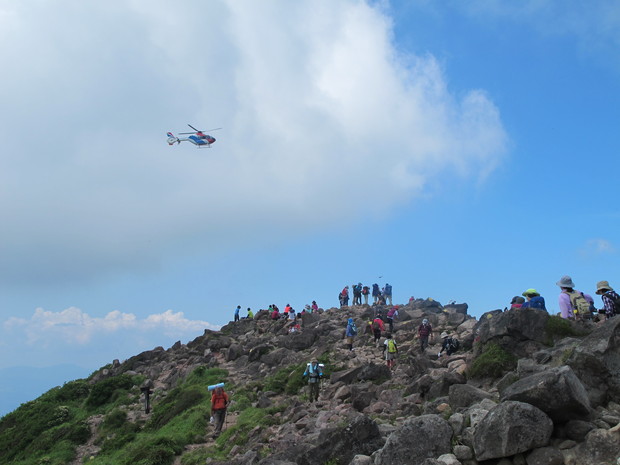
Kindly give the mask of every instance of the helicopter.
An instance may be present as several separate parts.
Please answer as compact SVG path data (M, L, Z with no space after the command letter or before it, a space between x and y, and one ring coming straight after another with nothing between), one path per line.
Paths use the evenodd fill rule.
M189 124L188 125L188 126L196 132L189 132L179 133L179 135L185 135L192 134L187 137L180 138L176 136L171 132L167 132L168 137L167 141L169 145L173 145L175 142L178 144L183 141L188 141L192 143L198 147L196 148L201 148L206 147L208 148L217 140L204 132L218 130L223 128L216 128L205 131L196 129L196 128Z

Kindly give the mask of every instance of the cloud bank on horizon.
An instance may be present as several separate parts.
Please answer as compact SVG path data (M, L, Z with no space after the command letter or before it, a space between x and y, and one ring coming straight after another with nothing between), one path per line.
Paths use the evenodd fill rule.
M126 313L115 310L102 317L93 317L75 306L58 312L50 311L38 308L30 318L11 317L5 321L2 327L2 344L3 352L11 354L8 360L28 360L21 351L37 353L37 359L28 361L35 364L57 363L58 360L66 360L66 356L58 358L58 354L72 354L72 363L93 367L92 362L106 363L112 360L100 360L111 353L116 353L117 358L132 356L137 347L148 350L166 343L171 344L178 340L184 342L201 334L204 329L219 330L220 326L204 321L187 319L182 312L175 312L171 310L141 318L131 313ZM109 347L108 351L101 351L102 346Z
M381 6L357 1L327 2L211 2L207 5L189 1L172 9L163 2L111 4L58 3L53 4L4 3L0 8L0 58L11 65L2 73L0 95L4 110L0 118L0 134L5 144L0 159L0 213L5 220L0 243L0 281L9 286L53 285L96 280L108 274L156 269L169 253L221 252L241 244L268 242L293 234L338 227L359 218L362 206L386 214L430 191L442 174L480 180L493 171L507 153L508 138L495 103L482 88L454 95L439 62L430 54L418 56L401 51L394 45L391 18ZM191 146L166 146L165 131L179 131L188 123L205 127L224 126L213 149L197 151Z

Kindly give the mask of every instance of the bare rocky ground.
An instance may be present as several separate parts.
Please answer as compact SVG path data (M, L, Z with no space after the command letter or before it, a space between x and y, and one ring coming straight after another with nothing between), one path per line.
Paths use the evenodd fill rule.
M326 353L335 369L323 383L319 403L309 404L303 390L294 396L258 391L256 407L283 406L272 426L252 430L244 444L233 448L227 461L210 463L246 464L433 465L619 465L620 451L620 318L598 323L572 323L568 326L580 332L579 336L562 336L553 332L547 312L536 310L493 311L476 320L466 314L467 305L443 306L427 298L400 307L394 335L400 351L394 371L387 368L380 349L363 330L377 309L365 305L304 315L301 333L288 334L288 322L270 320L265 313L258 313L255 319L228 324L219 332L210 331L186 344L178 343L168 350L159 348L141 354L98 375L102 378L129 371L146 375L153 383L154 403L199 365L226 368L238 386L264 379L283 367L306 363ZM477 378L469 376L473 361L492 345L513 356L516 363L499 375ZM461 341L461 348L454 356L438 358L440 335L445 330ZM434 343L422 353L416 334L422 319L428 318L434 328ZM342 337L348 316L354 318L359 331L354 352L347 349ZM79 462L98 451L92 443L81 448ZM211 445L210 435L205 431L205 443L188 445L183 453ZM99 420L93 417L90 427L96 430ZM237 417L230 415L228 426L233 425ZM182 454L174 463L181 464Z

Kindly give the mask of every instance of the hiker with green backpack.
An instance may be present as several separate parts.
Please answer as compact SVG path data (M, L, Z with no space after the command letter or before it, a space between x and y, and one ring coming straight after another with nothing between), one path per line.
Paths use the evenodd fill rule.
M387 365L390 370L394 369L395 365L395 360L398 353L398 348L396 342L393 338L392 333L386 334L386 339L384 343L383 352Z
M570 276L564 275L556 284L562 289L559 298L559 305L562 319L588 320L592 319L592 315L593 301L592 297L579 291L575 290L575 286Z

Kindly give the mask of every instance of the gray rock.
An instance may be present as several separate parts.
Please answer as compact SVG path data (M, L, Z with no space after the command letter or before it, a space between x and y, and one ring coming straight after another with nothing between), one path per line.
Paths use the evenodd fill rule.
M586 421L576 420L571 420L564 425L564 432L567 438L578 442L582 442L585 438L589 432L596 428L594 424Z
M456 458L461 461L466 460L471 460L473 457L473 452L471 448L465 445L455 445L453 449L453 452Z
M562 453L558 449L551 447L543 447L541 448L535 449L526 456L526 461L527 465L564 465L564 458Z
M603 405L608 401L620 398L620 318L615 317L606 322L586 337L574 349L567 363L587 387L591 405L595 407Z
M375 456L375 465L400 465L404 464L421 465L426 459L437 457L443 454L450 453L452 431L449 424L438 415L423 415L423 416L407 419L400 428L390 435L385 445Z
M330 460L338 460L338 463L349 463L357 455L369 455L383 444L377 424L366 415L357 415L347 426L323 429L315 442L315 446L300 455L296 460L297 465L322 465Z
M476 427L474 435L474 451L478 461L511 456L538 447L543 447L547 445L553 431L553 422L543 411L527 403L511 401L506 401L493 408Z
M451 454L444 454L438 457L437 460L440 464L445 465L462 465L455 455L450 453Z
M556 422L563 422L573 419L581 419L588 418L591 410L587 391L569 366L550 369L521 379L505 389L502 395L502 400L511 400L525 402L535 406L542 410Z
M331 374L330 379L332 383L336 383L341 381L346 384L350 384L357 380L357 376L362 370L364 366L359 366L346 370L335 372Z
M587 434L585 441L577 446L576 453L577 463L580 465L617 465L617 461L620 457L620 432L601 429L596 429Z
M454 384L449 387L449 403L452 408L455 409L463 407L468 407L486 398L489 399L493 396L486 391L485 391L468 384Z
M452 428L454 435L457 436L461 435L464 427L465 422L465 418L463 414L459 413L454 413L449 417L448 422Z
M349 464L350 465L370 465L372 464L372 460L370 456L357 454L359 455L355 455Z

